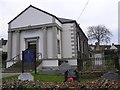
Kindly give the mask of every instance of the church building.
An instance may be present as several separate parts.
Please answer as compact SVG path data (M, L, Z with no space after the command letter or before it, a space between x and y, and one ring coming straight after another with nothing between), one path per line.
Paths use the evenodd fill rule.
M42 67L51 68L57 67L59 66L61 61L66 60L71 66L76 67L80 65L80 61L81 59L84 60L87 58L88 58L88 40L84 33L76 21L74 20L62 18L60 18L54 15L35 7L31 5L28 7L12 20L8 23L9 27L8 32L8 59L6 60L12 60L12 58L17 57L16 59L21 60L22 60L22 51L26 50L28 48L32 48L35 50L36 58L39 56L38 59L43 61L41 62ZM12 62L8 62L6 67L10 67L13 63Z

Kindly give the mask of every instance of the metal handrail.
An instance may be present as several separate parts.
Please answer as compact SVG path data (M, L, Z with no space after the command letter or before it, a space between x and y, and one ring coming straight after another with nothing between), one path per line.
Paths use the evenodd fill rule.
M9 60L5 61L7 62L12 61L14 60L15 61L14 59L20 56L21 55L23 54L19 54ZM39 58L40 55L42 60L42 53L37 53L37 55L36 59Z
M7 62L13 62L14 63L16 61L20 61L16 59L19 57L21 57L19 56L23 54L19 54L9 60L4 61ZM41 60L42 58L42 53L38 52L40 53L37 53L36 60L38 60L41 55Z
M13 60L16 58L20 56L21 55L23 54L19 54L9 60L6 60L6 62L14 61L18 61L17 60Z
M38 52L40 53L37 53L36 60L40 59L39 58L40 55L42 60L42 53Z

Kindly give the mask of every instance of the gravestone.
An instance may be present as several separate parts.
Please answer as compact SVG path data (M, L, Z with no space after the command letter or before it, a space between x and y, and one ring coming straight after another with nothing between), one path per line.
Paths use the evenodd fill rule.
M59 67L59 71L62 75L63 74L68 70L73 68L67 63L66 62L62 63Z
M105 73L102 77L102 78L115 81L120 81L120 75L116 74L118 73L109 72L107 73Z
M18 76L18 80L19 80L26 81L24 80L33 81L34 79L34 77L29 73L22 73L22 74Z

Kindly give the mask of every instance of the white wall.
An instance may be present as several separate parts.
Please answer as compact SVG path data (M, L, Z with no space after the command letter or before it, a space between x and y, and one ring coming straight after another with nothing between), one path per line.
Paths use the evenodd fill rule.
M15 63L17 62L12 63L14 62L7 62L6 64L6 68L10 67L11 66Z
M76 66L77 66L77 59L70 59L72 60L68 60L69 65L73 66L71 65Z
M53 40L53 35L52 37L53 33L52 32L52 28L49 28L49 30L47 30L47 50L48 58L52 58L53 56L53 42L52 44Z
M13 21L11 23L11 28L22 27L32 25L30 26L34 25L38 25L43 24L52 23L52 16L49 15L42 12L31 7L28 9Z
M22 51L26 49L27 48L25 44L27 44L25 42L25 38L30 38L39 37L39 39L38 43L39 41L38 45L39 49L38 47L38 52L43 53L43 34L42 30L30 30L26 31L22 31L20 35L20 51L22 55ZM22 57L21 56L21 58L22 58Z
M72 28L70 27L74 25L72 24L63 24L63 28L62 37L62 44L63 50L62 48L63 52L63 58L72 58L72 51L71 38L71 30Z
M20 53L21 55L23 50L24 51L26 49L25 46L25 38L24 40L25 35L25 31L21 31L23 32L20 32ZM22 59L22 55L21 56L21 61Z
M103 64L102 53L98 53L100 54L96 54L94 55L95 59L95 65L102 65Z
M58 65L58 60L44 60L46 61L42 61L42 66L47 67L57 67Z
M12 58L16 56L16 34L15 31L12 35Z
M61 28L62 26L62 24L56 19L55 18L55 23L57 23Z

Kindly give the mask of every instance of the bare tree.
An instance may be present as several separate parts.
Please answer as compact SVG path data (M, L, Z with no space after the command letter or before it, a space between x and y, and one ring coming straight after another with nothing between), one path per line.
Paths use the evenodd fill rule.
M97 42L99 46L101 43L107 42L105 43L109 43L111 38L112 34L109 30L110 29L108 29L103 25L99 25L97 26L92 26L88 27L88 34L87 34L89 41Z

